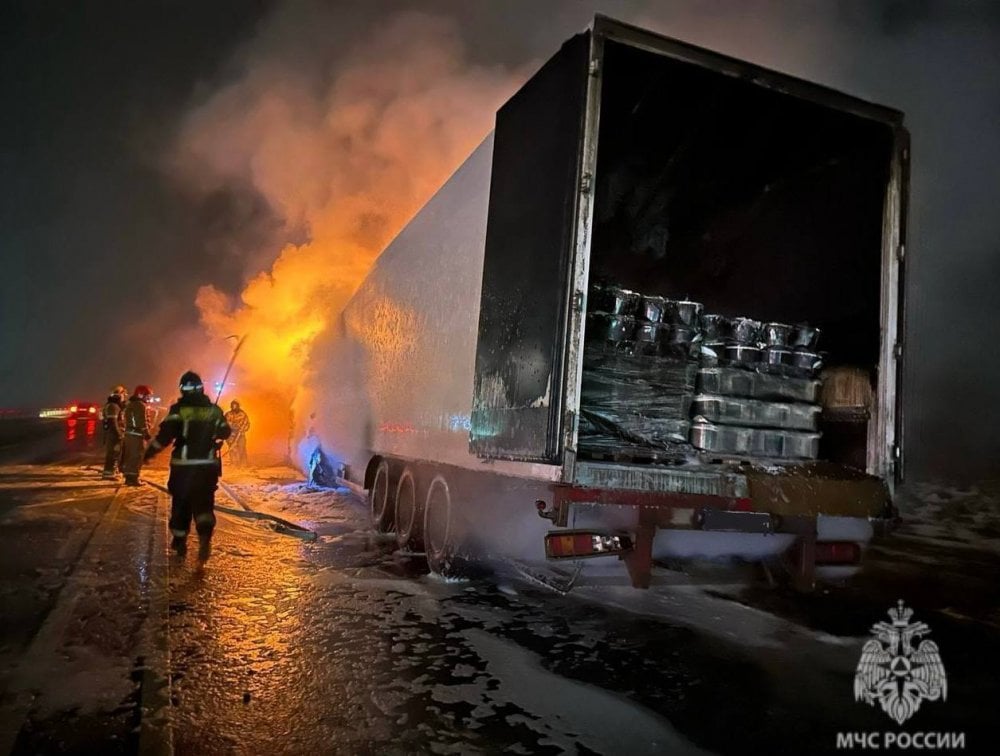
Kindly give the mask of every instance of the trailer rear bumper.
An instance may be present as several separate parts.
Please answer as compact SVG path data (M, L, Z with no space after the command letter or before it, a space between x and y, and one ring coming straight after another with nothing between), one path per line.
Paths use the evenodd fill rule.
M649 587L658 531L698 531L708 536L713 533L741 534L777 554L785 553L796 585L806 591L814 585L816 566L852 567L860 562L862 542L890 527L895 514L885 485L867 476L849 479L770 474L762 484L751 472L731 490L743 495L724 495L562 485L554 487L551 510L540 501L539 514L562 528L580 525L580 512L588 522L608 522L609 529L594 528L574 531L591 533L596 538L618 535L629 547L616 554L625 561L633 587ZM550 558L581 558L585 556L611 556L612 552L589 554L553 553L547 537L546 552ZM549 537L557 537L561 531L552 531Z

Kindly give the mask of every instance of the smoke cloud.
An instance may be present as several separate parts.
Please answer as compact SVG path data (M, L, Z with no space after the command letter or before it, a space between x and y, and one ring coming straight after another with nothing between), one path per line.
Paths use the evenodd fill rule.
M184 120L173 168L190 186L207 194L230 185L251 184L282 222L286 232L303 237L281 247L274 261L255 271L252 266L266 260L272 239L264 239L264 249L247 249L243 263L250 273L237 298L208 283L199 289L196 301L204 328L216 340L232 335L249 335L234 371L235 390L250 413L261 419L254 434L258 445L266 438L268 452L279 453L289 440L290 410L304 381L311 345L330 325L382 249L491 128L494 111L513 90L517 79L505 68L470 65L465 47L454 21L419 13L400 13L349 49L332 74L321 69L324 59L286 61L279 50L249 61L242 76L213 94Z

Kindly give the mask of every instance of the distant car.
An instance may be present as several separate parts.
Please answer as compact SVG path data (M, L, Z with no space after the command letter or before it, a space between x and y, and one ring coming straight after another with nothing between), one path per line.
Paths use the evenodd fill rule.
M95 419L99 417L102 409L98 404L87 402L77 402L69 406L69 417L77 419Z

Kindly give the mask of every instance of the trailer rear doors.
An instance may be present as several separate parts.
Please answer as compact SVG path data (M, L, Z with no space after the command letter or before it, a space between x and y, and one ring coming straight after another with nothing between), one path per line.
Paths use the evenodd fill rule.
M583 131L590 33L571 38L497 113L479 327L471 433L471 450L481 457L559 463L562 449L564 375L569 273L572 267L581 140Z

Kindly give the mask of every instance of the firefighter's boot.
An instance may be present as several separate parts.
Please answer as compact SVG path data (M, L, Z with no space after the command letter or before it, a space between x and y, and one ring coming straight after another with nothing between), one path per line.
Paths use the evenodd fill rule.
M178 556L185 556L187 549L187 538L184 536L174 536L171 543L171 547Z
M198 561L205 562L211 557L211 536L199 536L199 540Z

